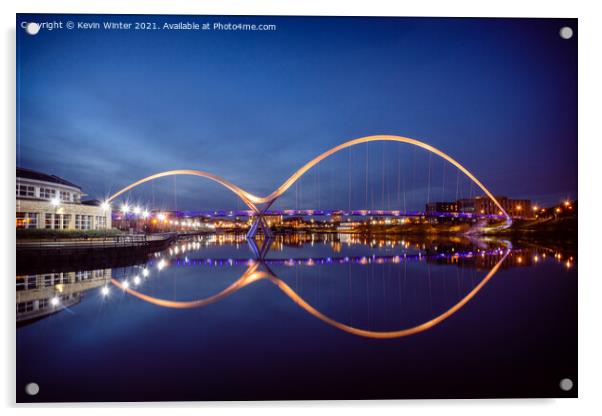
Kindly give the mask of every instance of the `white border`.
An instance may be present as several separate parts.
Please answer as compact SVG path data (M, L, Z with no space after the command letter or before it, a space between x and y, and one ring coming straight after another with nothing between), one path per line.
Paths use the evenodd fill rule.
M86 413L99 414L106 408L126 407L128 412L163 415L165 406L172 412L198 413L200 406L203 412L228 413L233 409L258 415L271 414L305 414L309 412L332 412L341 410L348 414L364 414L376 411L383 414L398 414L402 411L449 415L470 414L506 415L511 412L557 415L597 413L602 412L600 386L602 348L599 319L601 315L602 274L596 266L597 239L601 234L600 220L594 215L602 209L602 192L599 156L602 152L601 76L602 72L602 17L595 2L558 1L532 2L523 0L487 1L466 0L397 2L380 0L358 1L332 0L278 1L240 0L202 1L170 0L155 3L132 0L105 0L94 4L79 0L23 0L2 2L2 78L4 96L2 102L2 124L5 128L2 153L2 192L1 217L5 228L0 261L5 266L4 283L1 292L5 313L0 323L4 336L0 344L3 374L0 380L1 404L11 407L10 412L17 411L14 407L14 356L15 352L14 317L14 288L11 277L14 273L13 196L15 156L15 12L46 13L211 14L222 15L298 15L399 16L536 17L579 17L579 202L580 218L579 241L579 399L553 400L477 400L329 402L176 403L87 405ZM77 405L55 405L45 409L20 406L20 410L38 414L62 414L78 412Z

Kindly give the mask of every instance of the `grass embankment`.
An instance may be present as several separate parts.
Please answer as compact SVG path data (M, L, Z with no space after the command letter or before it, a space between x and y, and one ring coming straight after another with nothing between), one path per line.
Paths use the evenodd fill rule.
M528 221L524 221L516 220L509 229L504 230L503 233L508 234L529 234L546 235L571 236L577 234L577 217L563 217L561 218L556 218L540 219Z
M117 229L99 230L67 230L45 229L16 229L16 236L17 240L24 240L31 239L42 240L49 239L47 240L70 239L89 239L94 238L115 237L123 234L123 232Z

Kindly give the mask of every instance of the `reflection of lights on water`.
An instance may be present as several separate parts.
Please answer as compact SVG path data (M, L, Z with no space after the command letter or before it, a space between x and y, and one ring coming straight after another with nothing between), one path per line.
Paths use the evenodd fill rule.
M129 286L129 282L126 280L125 279L122 283L122 287L125 289L127 289Z
M143 277L148 277L149 275L149 270L145 268L145 269L142 270L142 273Z
M518 256L520 257L517 257L517 261L520 265L523 261L523 260L522 256Z
M141 282L141 280L139 276L135 276L133 279L134 286L135 285L139 285Z
M166 263L164 259L161 259L157 264L157 269L160 270L161 270L166 267Z
M567 269L571 267L571 262L569 261L567 261L566 264L565 263Z
M101 294L104 296L108 296L110 292L110 289L106 286L104 286L101 290Z
M533 257L533 260L536 264L539 260L539 256L536 255Z
M50 301L51 305L54 307L58 306L60 302L60 299L56 296L54 296Z

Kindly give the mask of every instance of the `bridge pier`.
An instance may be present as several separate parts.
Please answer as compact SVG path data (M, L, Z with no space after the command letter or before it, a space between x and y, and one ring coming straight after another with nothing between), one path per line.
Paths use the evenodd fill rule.
M268 225L262 212L257 215L253 217L253 222L246 236L248 239L252 239L256 237L257 233L260 231L266 239L272 238L273 234Z

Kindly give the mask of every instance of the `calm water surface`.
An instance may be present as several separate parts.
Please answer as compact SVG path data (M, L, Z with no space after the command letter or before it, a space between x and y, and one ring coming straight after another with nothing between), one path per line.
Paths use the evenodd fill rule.
M365 238L346 235L293 235L251 245L241 236L193 237L179 241L164 252L152 254L147 262L124 267L17 276L17 401L81 401L442 398L467 397L575 397L577 388L567 393L559 389L559 381L567 377L577 382L577 253L554 242L415 237L395 238ZM41 385L36 397L27 396L22 387L31 381Z

